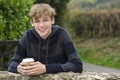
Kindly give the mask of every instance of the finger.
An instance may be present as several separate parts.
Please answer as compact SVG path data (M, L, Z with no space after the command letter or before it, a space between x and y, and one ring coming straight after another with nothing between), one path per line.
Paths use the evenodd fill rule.
M36 68L30 68L32 69L28 69L24 70L25 73L29 73L38 71L38 69Z
M18 68L18 72L22 75L27 75L28 73L26 72L28 71L24 69L24 66L19 65Z
M21 72L22 75L27 75L23 72Z
M20 67L24 70L29 70L34 69L38 67L38 65L35 65L31 66L26 66Z
M43 64L38 61L35 63L39 64Z
M26 66L30 64L28 63L24 62L19 64L22 66Z
M24 71L21 69L20 68L18 72L23 75L25 75Z
M18 65L17 70L20 74L22 70L22 66L20 65Z
M30 65L32 66L38 64L35 62L31 62Z
M36 75L44 73L40 71L39 67L38 67L31 69L23 70L23 73L26 75Z

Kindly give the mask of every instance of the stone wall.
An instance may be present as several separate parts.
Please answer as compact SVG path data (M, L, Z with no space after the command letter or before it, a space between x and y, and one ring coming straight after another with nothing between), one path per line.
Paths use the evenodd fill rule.
M55 74L47 74L36 76L29 76L31 77L27 76L23 76L19 74L12 73L5 71L0 71L0 80L120 80L120 73L113 73L109 74L107 73L103 73L89 72L78 73L68 72L61 73Z

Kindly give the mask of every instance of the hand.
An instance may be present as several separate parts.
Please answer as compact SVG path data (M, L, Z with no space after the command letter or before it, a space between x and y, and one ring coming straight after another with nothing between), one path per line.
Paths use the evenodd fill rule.
M45 73L46 73L46 69L45 65L39 62L33 62L31 63L29 64L31 65L26 66L26 63L20 63L17 68L17 71L23 75L39 75Z

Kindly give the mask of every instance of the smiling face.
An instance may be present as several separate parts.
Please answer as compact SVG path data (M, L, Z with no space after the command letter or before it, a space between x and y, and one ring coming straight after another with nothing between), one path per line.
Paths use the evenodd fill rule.
M55 22L53 17L51 17L48 15L43 15L37 18L35 18L33 17L32 21L32 25L37 33L38 33L41 38L45 39L51 34L52 30L51 29L53 23L54 25L54 21Z
M54 19L55 13L56 15L55 9L50 6L49 4L41 3L39 4L34 4L31 8L29 13L29 17L30 15L32 25L37 33L38 33L41 38L45 39L51 34L52 30L51 29L53 23L54 25L55 20Z

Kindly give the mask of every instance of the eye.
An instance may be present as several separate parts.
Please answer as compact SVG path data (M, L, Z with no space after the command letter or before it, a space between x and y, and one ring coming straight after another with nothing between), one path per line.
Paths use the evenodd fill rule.
M36 20L35 23L38 23L39 21L40 20Z
M47 19L43 20L46 21L50 21Z

